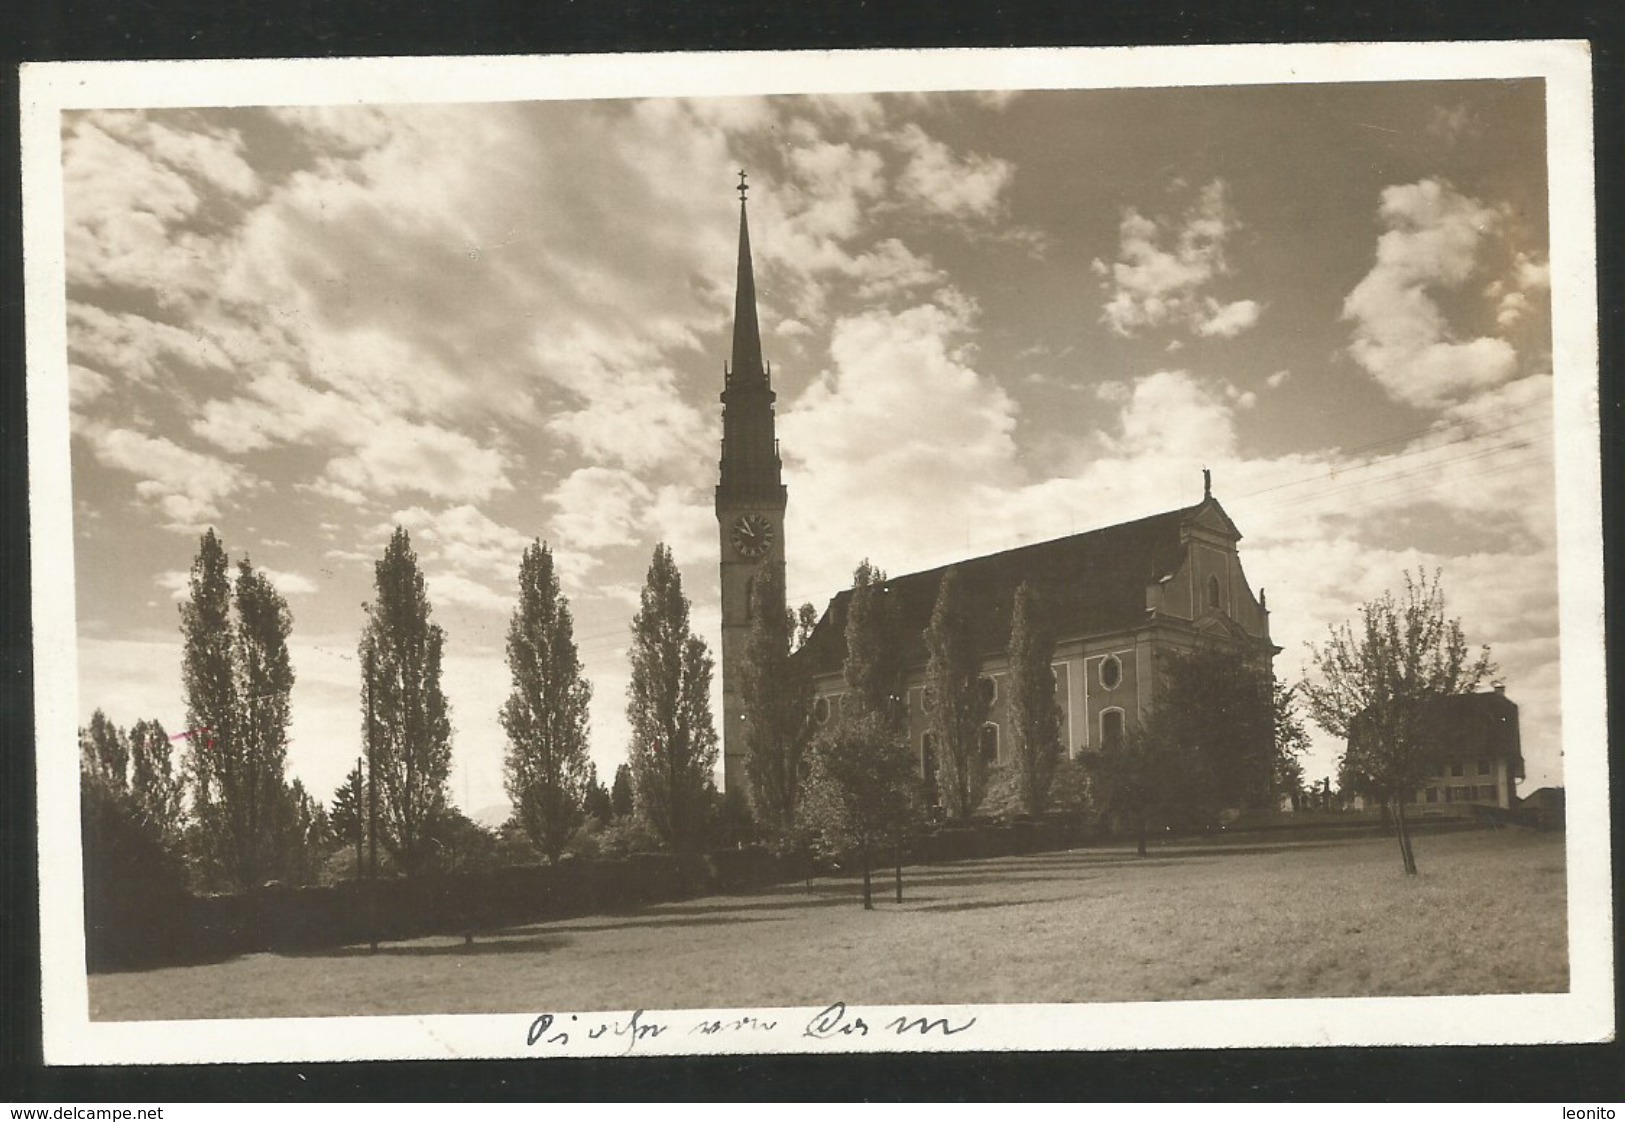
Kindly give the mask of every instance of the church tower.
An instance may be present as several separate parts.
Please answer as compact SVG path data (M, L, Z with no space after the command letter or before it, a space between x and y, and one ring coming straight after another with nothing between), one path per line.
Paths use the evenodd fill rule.
M782 575L785 560L783 526L787 498L775 432L774 395L761 349L746 212L746 174L741 170L739 188L741 203L732 361L724 367L721 456L715 502L720 538L724 791L748 793L740 667L751 625L749 600L755 576L763 564L776 565Z

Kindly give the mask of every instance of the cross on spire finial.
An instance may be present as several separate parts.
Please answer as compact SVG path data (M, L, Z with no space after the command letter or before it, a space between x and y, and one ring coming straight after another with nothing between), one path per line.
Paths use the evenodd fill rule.
M747 174L742 168L738 173L740 182L738 187L736 188L740 194L741 202L744 203L746 199L746 195L748 191L747 178Z

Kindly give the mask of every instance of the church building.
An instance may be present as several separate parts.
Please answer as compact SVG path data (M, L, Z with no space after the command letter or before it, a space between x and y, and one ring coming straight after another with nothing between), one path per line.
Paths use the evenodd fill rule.
M1122 736L1156 700L1158 658L1165 652L1189 652L1204 643L1222 643L1268 663L1275 653L1262 589L1256 597L1243 571L1237 547L1242 535L1212 493L1210 476L1204 470L1201 502L1136 520L956 563L969 619L984 643L984 689L992 699L981 745L991 763L1012 760L1006 657L1016 588L1025 581L1034 585L1055 625L1057 644L1053 660L1064 747L1069 758ZM775 431L770 371L761 354L742 180L738 273L732 361L725 373L722 450L716 506L721 542L721 578L724 782L729 791L747 784L739 666L748 637L750 584L761 563L785 565L783 525L787 499ZM935 763L926 705L926 632L946 567L890 578L881 593L893 599L904 652L908 731L924 777L932 777ZM843 699L846 621L851 589L835 596L797 657L809 661L815 684L815 719L823 724L839 713Z

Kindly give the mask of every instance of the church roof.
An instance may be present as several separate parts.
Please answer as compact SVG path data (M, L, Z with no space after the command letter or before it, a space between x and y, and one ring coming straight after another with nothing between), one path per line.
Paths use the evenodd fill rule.
M1050 541L1038 543L890 579L883 586L886 595L894 600L901 634L905 637L904 664L914 666L927 660L924 633L929 624L944 573L957 567L968 615L987 655L1003 651L1008 644L1015 591L1024 580L1035 586L1060 638L1109 632L1139 625L1147 619L1146 586L1176 571L1183 559L1182 527L1203 509L1213 509L1229 524L1216 499L1208 498L1203 503ZM846 656L845 627L852 591L848 588L833 599L800 654L811 661L813 674L840 672Z

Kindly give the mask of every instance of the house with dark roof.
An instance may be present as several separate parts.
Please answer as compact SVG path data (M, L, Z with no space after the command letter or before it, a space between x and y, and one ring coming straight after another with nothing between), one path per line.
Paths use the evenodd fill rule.
M882 584L882 594L892 599L905 650L906 703L910 740L928 777L934 766L927 716L925 635L945 572L957 567L968 615L984 646L984 689L993 697L981 747L991 763L1006 763L1013 757L1007 697L1007 650L1015 591L1023 581L1033 583L1055 625L1058 640L1053 660L1064 745L1069 758L1123 735L1155 701L1158 659L1166 652L1189 652L1204 642L1231 645L1268 662L1279 649L1270 641L1269 616L1262 590L1254 596L1236 548L1242 536L1211 491L1211 476L1205 471L1202 502L1140 519L893 578ZM816 685L815 719L826 722L838 711L846 692L844 677L846 619L853 592L845 590L831 601L798 656L809 661Z
M1493 805L1507 810L1517 805L1516 784L1525 774L1520 742L1518 706L1506 696L1504 684L1497 683L1491 691L1433 698L1428 702L1427 739L1423 752L1425 778L1413 801L1426 807L1460 804Z

